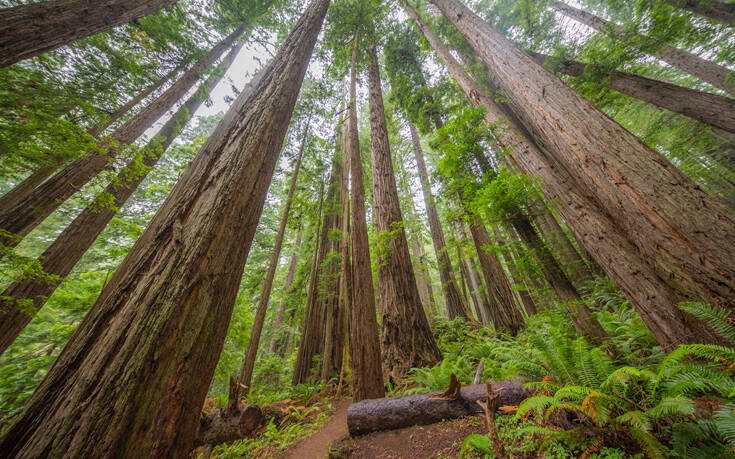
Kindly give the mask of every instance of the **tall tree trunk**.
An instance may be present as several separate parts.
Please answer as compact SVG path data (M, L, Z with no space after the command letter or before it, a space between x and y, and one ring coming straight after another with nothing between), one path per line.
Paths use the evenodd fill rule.
M595 275L570 240L548 207L544 203L540 203L533 211L533 219L546 245L556 254L561 266L573 284L578 285L593 280Z
M285 201L279 226L272 251L268 269L264 281L250 333L249 343L241 369L236 400L242 395L247 395L249 390L263 326L269 302L273 283L279 260L289 216L290 208L292 203L305 146L307 141L310 119L307 119L302 136L301 143L297 155L288 193Z
M485 325L491 322L495 322L494 317L492 312L494 307L486 289L475 266L474 258L470 255L468 257L462 249L464 240L468 240L463 221L454 220L455 233L455 237L458 242L457 247L457 253L460 265L460 270L462 274L462 280L466 282L472 300L476 310L478 319Z
M357 402L366 399L382 398L385 394L385 390L381 368L381 353L379 341L377 320L366 216L362 161L360 151L356 103L357 49L359 36L356 32L354 39L351 64L349 113L348 120L348 141L351 175L351 231L353 275L353 288L351 297L350 322L350 354L353 371L353 401Z
M383 368L387 377L396 380L400 379L413 367L431 366L441 360L441 353L434 339L425 313L421 304L412 267L401 213L386 124L376 46L372 43L368 49L369 59L368 67L371 137L371 148L373 168L374 212L379 245L383 247L379 257L378 280L379 301L383 302L382 313L382 338Z
M426 208L432 240L436 255L442 286L444 292L447 315L450 320L459 317L470 318L467 307L459 293L446 249L446 244L438 213L431 190L429 178L417 130L410 122L409 127L412 143Z
M570 315L575 328L580 335L588 338L590 342L596 345L602 344L607 338L607 334L587 306L583 303L580 295L548 248L541 239L527 218L517 215L512 221L513 226L516 230L524 243L532 250L538 262L544 276L549 283L558 298Z
M323 357L325 334L325 327L328 313L332 312L339 298L339 277L340 267L337 260L331 255L339 252L339 241L335 241L331 235L334 230L339 230L341 221L341 206L339 193L343 174L339 148L336 147L333 157L329 183L324 204L322 229L321 229L316 271L310 287L313 291L310 300L306 305L303 329L297 358L294 364L292 380L293 386L311 379L312 371L317 370L316 377L321 374L319 369L312 370L314 356L319 355Z
M447 17L457 26L496 77L520 120L544 148L550 164L563 168L580 187L615 223L645 259L651 261L658 273L672 288L690 298L703 300L727 309L735 309L735 215L720 199L710 196L661 155L648 147L539 65L470 10L454 0L434 0Z
M241 45L232 49L214 72L163 126L152 140L145 146L141 162L145 169L140 173L140 165L138 156L130 162L94 201L83 210L41 255L38 260L45 273L57 276L57 280L51 281L34 277L24 277L9 286L3 293L0 302L0 315L4 318L0 324L0 356L7 349L51 296L58 286L92 245L99 235L135 191L204 101L208 98L210 90L219 82L241 48ZM22 301L32 300L32 311L21 305ZM98 202L107 203L101 207Z
M526 326L512 292L512 288L505 272L497 256L485 250L485 246L492 246L492 242L482 221L476 216L469 213L465 207L465 213L469 219L468 223L489 295L492 299L493 308L492 312L496 327L506 329L514 335Z
M0 228L16 236L0 238L0 242L8 247L13 247L70 197L110 164L111 159L115 157L120 148L131 144L172 107L191 89L205 71L230 48L234 43L248 28L248 23L243 23L225 39L207 53L162 94L140 112L117 129L111 135L111 144L104 147L105 153L90 152L85 156L74 161L34 190L31 194L14 206L0 213Z
M499 144L508 150L510 159L523 173L541 178L545 185L541 190L549 202L559 202L558 211L581 245L590 253L605 272L621 289L659 342L667 349L683 342L716 342L718 338L708 328L674 307L678 302L695 299L667 282L668 278L659 276L649 258L639 252L637 247L627 239L623 230L608 214L601 210L591 193L583 192L565 169L559 166L548 152L540 150L537 145L529 140L528 134L514 115L508 110L496 105L470 77L449 52L445 46L414 11L404 3L406 9L472 103L485 108L487 122L496 126L503 137Z
M50 154L55 165L46 165L39 168L11 190L0 198L0 214L14 206L24 199L35 189L50 177L61 167L63 160L59 159L53 158L53 154ZM132 108L159 88L167 81L175 75L180 69L177 68L142 91L132 99L109 115L105 121L88 129L87 133L95 137L102 133L108 127L127 113Z
M415 273L420 298L425 310L430 311L429 316L433 315L434 312L433 297L430 293L430 280L429 273L423 263L423 256L419 243L420 234L413 228L410 229L412 235L411 240L411 249L414 260L414 265L417 266Z
M625 72L613 71L609 75L605 85L610 89L651 104L659 108L665 109L719 128L729 132L735 132L735 100L730 98L684 87L662 81L656 80ZM553 65L553 70L563 74L575 77L583 77L588 64L574 61L566 61L557 66ZM543 64L548 61L548 56L536 53L527 53L538 63Z
M688 52L669 45L663 45L651 54L672 66L730 94L735 94L735 85L728 76L731 70ZM579 9L572 7L556 0L551 7L568 17L599 31L616 35L620 33L622 28L616 24ZM639 36L640 40L646 40L645 36Z
M303 237L303 233L300 231L297 235L289 265L289 268L284 285L284 293L288 294L295 278L296 269L298 262L298 256ZM269 345L269 352L274 355L277 351L278 335L284 316L287 304L288 304L288 299L284 298L279 309L277 316L272 328L272 334Z
M665 0L665 2L673 6L687 10L695 14L706 17L715 21L731 25L735 25L735 4L723 2L722 0Z
M350 221L349 177L351 157L350 159L347 135L347 125L342 121L341 126L341 146L343 165L343 179L341 189L342 199L342 221L341 226L342 230L340 248L342 262L341 266L338 311L333 361L339 365L338 369L341 381L346 363L347 347L349 340L349 318L351 309L352 279L352 271L353 267L350 255L351 251L350 242L351 238Z
M316 0L308 7L276 56L256 77L252 90L241 94L185 172L99 296L15 422L0 439L0 449L7 457L87 457L134 456L143 451L153 457L184 456L190 452L199 426L199 417L220 352L223 346L242 273L288 125L329 1Z
M525 309L526 314L533 315L537 313L537 307L516 267L516 262L507 246L504 238L500 231L496 226L493 230L496 242L501 249L500 252L510 273L513 283L517 286L516 289Z
M107 0L95 2L84 0L47 0L39 2L0 9L0 67L4 67L71 43L75 41L113 28L150 14L176 2L176 0Z

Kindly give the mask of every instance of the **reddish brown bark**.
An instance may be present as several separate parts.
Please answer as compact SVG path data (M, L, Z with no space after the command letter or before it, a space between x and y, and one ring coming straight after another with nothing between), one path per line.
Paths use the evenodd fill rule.
M157 162L208 96L210 89L219 82L241 48L242 44L232 49L215 71L164 125L146 147L141 161L145 169L142 173L136 171L141 167L135 157L128 166L122 169L118 175L98 198L102 202L108 202L111 197L113 202L101 207L96 200L84 209L39 257L38 261L46 273L57 276L59 280L53 281L31 277L24 277L9 286L3 293L0 302L0 356L7 349L30 321L34 313L40 310L62 281L71 271L116 214L118 209L124 205ZM21 308L19 303L23 300L32 300L32 311L27 307Z
M672 66L730 94L735 94L735 83L727 76L731 71L725 67L719 65L688 52L669 45L662 45L658 50L650 53ZM554 9L567 16L598 31L616 34L620 32L621 27L616 24L579 9L572 7L556 0L552 5ZM643 41L647 37L639 36Z
M446 249L446 245L443 232L430 186L429 178L417 130L410 122L409 127L412 143L426 208L432 240L435 251L443 290L445 298L445 306L449 320L459 317L470 318L467 307L459 293Z
M357 51L359 35L355 33L351 64L349 113L348 118L348 141L351 175L351 240L352 244L353 286L351 298L350 321L350 355L353 372L353 401L358 401L383 397L385 393L381 368L381 352L378 333L378 328L365 206L365 200L362 161L360 151L356 103Z
M716 21L731 25L735 25L735 3L727 3L720 0L664 0L670 5L687 10L695 14L703 16Z
M503 110L490 99L455 60L444 45L413 10L407 7L409 12L471 102L486 109L486 119L502 133L501 146L508 149L510 159L525 174L539 177L545 185L541 190L549 201L559 203L558 211L576 238L624 293L659 342L666 347L684 342L713 341L717 339L706 327L683 314L675 305L690 298L667 283L668 278L659 276L649 258L641 254L636 247L626 238L623 230L603 211L590 193L583 192L565 169L555 162L551 156L528 139L527 135L511 112Z
M289 265L289 269L284 284L284 292L288 295L295 278L296 269L298 262L298 253L302 242L303 234L304 233L300 232L297 235ZM278 335L284 316L288 301L285 298L281 303L277 316L272 328L272 334L269 345L269 352L274 355L277 351Z
M735 215L720 199L710 196L666 159L602 113L589 102L536 63L483 20L454 0L435 0L451 22L458 26L510 99L510 105L536 141L543 146L550 166L563 168L580 188L610 218L645 260L649 260L671 289L690 298L698 298L728 309L735 308Z
M419 296L412 267L401 213L386 124L377 54L374 44L368 48L369 58L368 69L373 175L374 215L379 244L384 247L379 257L378 282L379 300L382 304L382 341L383 367L387 377L399 380L413 367L431 366L441 360L441 353L435 342Z
M524 283L520 275L516 266L516 262L512 254L506 245L505 240L499 229L494 226L493 231L497 245L500 246L500 252L510 273L513 282L516 286L516 289L525 309L526 314L532 315L537 313L537 308L535 303Z
M198 61L162 94L140 112L117 129L111 135L110 145L103 147L104 153L88 152L86 156L76 160L38 187L24 199L0 214L0 228L16 235L16 238L1 238L0 243L13 247L55 210L100 172L110 165L110 160L114 158L120 148L131 144L172 107L191 89L205 71L230 48L233 44L248 28L248 24L244 23Z
M0 67L5 67L19 61L33 57L68 44L80 39L105 31L155 12L166 6L173 4L177 0L107 0L96 2L90 2L86 0L47 0L40 2L0 9Z
M189 454L198 429L201 408L226 335L242 273L288 125L312 51L330 1L317 0L308 7L277 55L257 76L252 91L241 93L121 264L15 422L0 439L0 449L6 456L51 457L64 455L82 457L134 456L143 451L155 457L182 456Z
M241 369L240 376L238 381L240 389L238 395L247 395L249 390L263 326L270 298L273 282L277 268L290 211L303 155L307 139L310 120L307 119L297 156L281 218L271 255L268 269L266 273L252 326L248 345Z
M339 192L343 174L340 153L337 147L333 156L329 183L324 203L323 218L315 273L310 287L313 291L306 305L301 339L292 377L293 386L312 379L312 371L316 371L317 378L321 373L319 368L313 369L313 358L318 355L323 357L325 340L325 327L328 313L334 310L339 298L339 283L340 263L331 255L339 253L339 240L333 240L332 233L336 230L340 230L341 220L341 205Z
M727 97L696 90L620 71L614 71L609 74L606 84L608 88L661 108L683 115L729 132L735 132L735 100ZM556 71L569 76L580 77L584 75L587 64L573 61L566 61L552 68ZM549 57L536 53L528 52L533 59L542 64L546 63Z

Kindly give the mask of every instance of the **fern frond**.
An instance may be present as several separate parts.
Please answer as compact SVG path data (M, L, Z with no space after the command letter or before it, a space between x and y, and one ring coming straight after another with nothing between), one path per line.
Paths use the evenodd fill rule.
M682 310L692 315L705 322L719 335L726 340L735 345L735 324L731 318L731 312L722 308L699 302L689 302L685 303L681 303L677 306Z
M665 397L654 407L646 410L646 414L653 419L660 419L664 417L684 417L693 416L695 410L693 401L686 397L678 396L676 397Z
M554 403L555 401L553 397L542 395L531 397L523 401L519 406L515 416L516 419L520 419L524 414L530 411L535 410L538 414L541 410Z
M713 413L713 419L716 429L731 446L735 446L735 404L728 404L723 406Z
M652 435L646 431L635 427L631 427L630 431L633 437L637 442L648 458L653 459L666 459L667 455L666 448Z
M632 427L631 429L635 428L636 429L647 432L651 430L651 421L649 417L643 412L639 410L634 410L625 413L615 418L615 421L621 424L626 424Z

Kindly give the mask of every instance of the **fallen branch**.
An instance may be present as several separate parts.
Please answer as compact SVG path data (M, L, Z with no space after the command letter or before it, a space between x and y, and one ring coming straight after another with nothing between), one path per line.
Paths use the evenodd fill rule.
M495 412L498 408L499 402L499 395L493 392L493 391L490 381L486 381L487 401L479 400L476 402L484 411L486 419L486 423L495 455L496 459L508 459L508 455L506 453L502 443L499 438L497 427L495 423Z
M457 399L447 400L441 392L366 400L351 404L348 410L348 417L347 422L350 435L354 436L361 435L376 431L397 429L414 425L423 425L435 423L445 419L453 419L472 414L479 414L483 412L477 404L477 400L485 400L487 396L487 388L485 384L480 384L460 388ZM492 383L492 392L498 394L498 405L512 405L517 406L532 394L523 388L521 381L507 380Z

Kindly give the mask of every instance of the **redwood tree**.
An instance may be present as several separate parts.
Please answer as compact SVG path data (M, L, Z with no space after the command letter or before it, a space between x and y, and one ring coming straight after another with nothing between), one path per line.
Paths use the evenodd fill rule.
M278 263L288 221L289 213L295 190L302 159L308 136L310 120L307 119L302 136L300 146L297 154L289 188L283 209L279 227L271 254L269 265L263 282L263 286L250 332L250 338L238 381L238 395L244 395L248 393L256 358L263 326Z
M140 166L138 157L133 158L130 162L94 201L83 210L39 257L39 264L47 274L56 276L56 280L40 279L33 277L23 277L5 289L0 300L0 314L4 318L0 324L0 355L8 348L31 320L33 316L27 307L21 307L22 302L32 300L32 312L37 312L87 251L117 213L117 209L123 206L189 121L195 112L209 96L209 92L222 78L242 46L241 44L232 49L214 72L165 124L143 150L142 159L143 172L139 171Z
M8 247L13 247L55 210L106 167L122 147L132 144L156 121L176 104L194 85L208 68L222 56L249 27L246 21L208 52L163 93L137 114L113 132L102 148L103 152L87 152L87 155L74 161L45 182L26 197L8 209L4 209L0 215L0 228L14 235L13 237L0 237L0 243Z
M102 32L155 12L166 6L176 3L177 0L107 0L91 2L87 0L46 0L33 3L0 9L0 67L5 67L19 61L33 57L97 33Z
M522 125L549 156L548 164L561 166L596 205L615 222L622 233L636 247L643 258L653 263L656 270L679 295L710 302L727 309L735 309L735 214L719 199L709 195L660 154L647 146L538 64L474 13L455 0L433 0L474 48L510 101L510 106Z
M291 258L289 263L289 267L283 289L286 294L288 294L295 279L296 271L298 260L299 250L301 246L303 234L300 230L296 237ZM278 337L280 328L284 318L288 301L284 298L279 309L274 323L272 327L271 337L269 345L269 352L273 354L277 352Z
M406 9L472 103L486 109L486 121L494 125L502 137L499 145L507 149L509 158L523 173L540 178L545 185L540 189L548 200L559 203L558 210L578 241L595 259L605 272L621 289L659 342L667 346L683 342L712 341L718 339L708 329L685 315L675 307L675 303L691 299L675 289L656 272L649 258L642 255L634 244L626 238L623 229L606 213L602 210L591 194L582 190L565 169L559 166L547 152L542 150L528 138L528 132L523 129L519 121L510 111L501 109L467 73L452 56L447 48L426 25L421 18L408 4L404 3Z
M371 44L368 49L369 58L368 65L371 136L371 147L373 170L374 213L379 249L378 287L382 316L382 346L384 371L390 378L401 378L413 367L421 367L437 363L442 357L434 339L420 299L412 266L400 208L396 182L393 168L383 103L379 67L375 45Z
M470 318L467 307L459 293L446 249L445 239L432 193L428 173L416 128L409 122L409 127L412 143L426 208L432 240L435 251L443 290L445 297L447 314L450 320L459 317Z
M252 91L242 92L123 261L13 425L0 437L0 449L5 455L44 457L66 455L84 457L133 456L143 451L152 456L185 456L190 452L199 424L199 417L217 361L226 334L242 272L308 62L330 1L315 0L306 10L274 59L255 78Z
M687 51L679 49L669 45L663 45L651 54L674 67L731 94L735 94L735 83L727 76L731 73L729 69L702 58ZM619 26L587 12L555 0L552 4L553 8L565 15L596 30L616 34L623 29ZM645 36L639 36L640 40L646 40Z
M350 158L351 196L351 218L350 222L352 250L352 287L350 317L350 338L349 342L350 356L353 373L353 401L360 401L365 399L380 398L386 395L381 368L381 351L379 342L377 318L366 216L362 161L360 151L357 117L357 99L356 90L358 33L354 37L350 76L350 95L348 119L348 134L347 145Z

